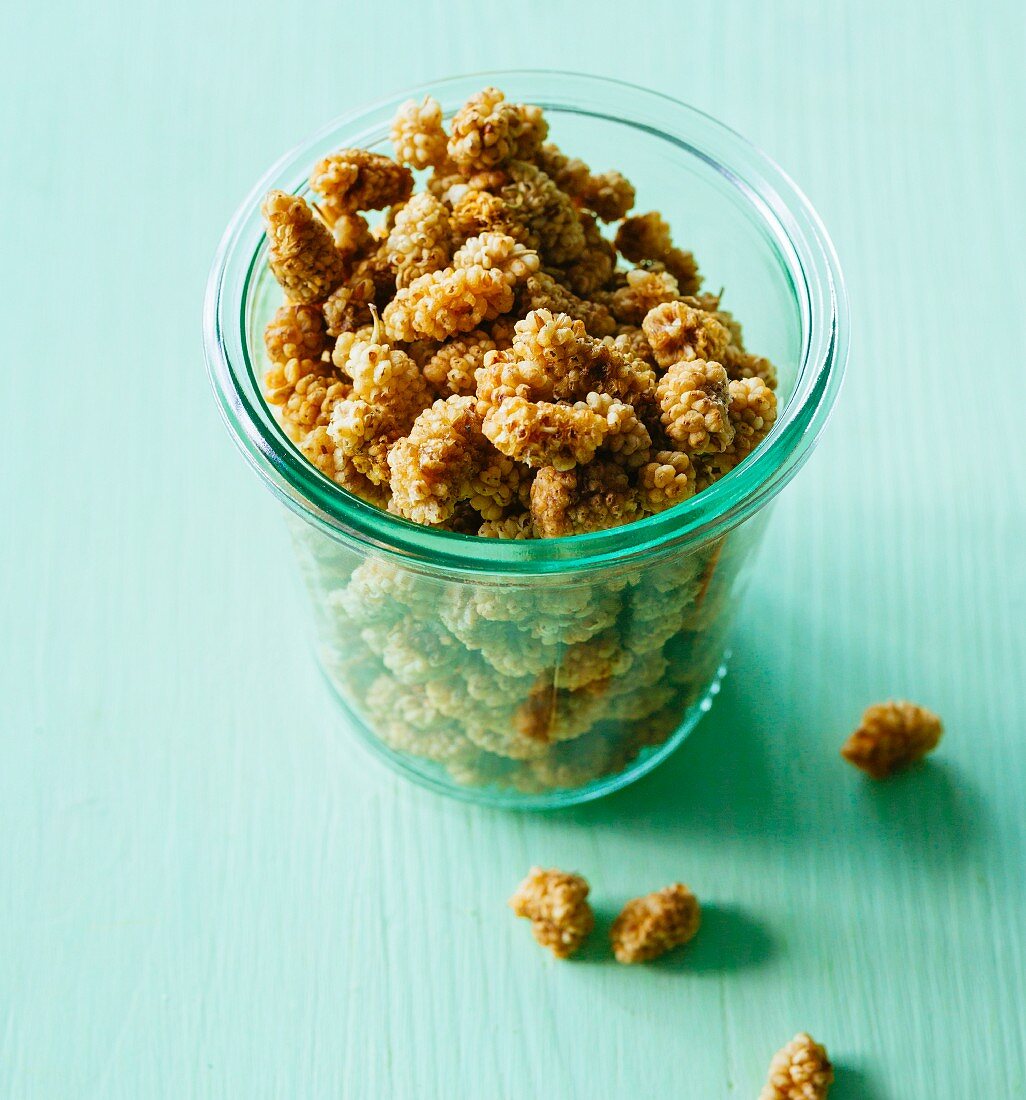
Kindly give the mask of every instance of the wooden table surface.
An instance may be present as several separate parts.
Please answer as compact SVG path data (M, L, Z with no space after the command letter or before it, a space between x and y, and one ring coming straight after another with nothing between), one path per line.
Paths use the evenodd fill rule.
M837 1059L837 1100L1006 1100L1026 1096L1026 810L1026 440L1024 412L1026 18L1020 3L668 3L369 5L202 2L32 5L16 0L0 75L2 312L10 409L0 439L0 733L0 1096L13 1100L188 1098L755 1098L770 1054L800 1028L814 1032ZM252 181L289 145L350 106L443 74L496 67L567 67L631 79L697 104L752 138L800 182L832 231L850 287L854 343L847 384L820 450L781 498L734 639L734 669L713 712L669 763L629 790L578 811L529 816L465 807L415 789L384 771L350 743L307 652L307 620L277 507L231 447L209 395L200 348L200 308L207 269L222 228ZM534 862L587 872L604 923L626 897L680 877L705 900L706 924L691 950L646 969L620 968L595 947L571 965L543 956L504 899ZM891 694L919 699L944 715L948 737L927 767L875 786L840 762L836 749L865 704Z

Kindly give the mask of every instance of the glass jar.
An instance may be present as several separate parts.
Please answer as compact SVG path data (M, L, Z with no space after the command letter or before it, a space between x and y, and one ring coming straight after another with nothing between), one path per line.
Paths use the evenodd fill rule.
M278 161L243 202L221 242L209 280L204 315L205 352L221 412L243 453L288 511L298 559L310 593L319 661L352 731L399 771L436 790L481 802L523 808L552 807L595 798L638 778L674 750L709 707L724 673L728 631L773 497L806 460L837 395L847 351L847 309L838 265L828 238L807 201L778 167L738 135L691 107L649 91L596 77L546 72L503 72L444 80L344 116ZM708 288L726 287L725 306L744 322L747 345L773 360L780 372L779 417L769 437L735 470L684 504L626 526L567 538L513 541L479 538L415 525L357 499L319 473L291 442L261 395L264 326L282 298L267 265L259 202L270 188L305 194L310 166L336 148L356 146L389 153L388 125L400 101L432 93L449 118L468 96L489 83L546 111L554 142L598 169L617 167L637 185L637 210L658 209L699 260Z

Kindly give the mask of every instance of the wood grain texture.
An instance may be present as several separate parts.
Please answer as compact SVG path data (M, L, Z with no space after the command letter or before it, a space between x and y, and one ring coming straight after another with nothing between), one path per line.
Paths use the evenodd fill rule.
M623 5L592 3L590 18L553 3L345 6L314 0L298 12L272 3L27 5L9 15L0 89L4 360L16 402L0 435L0 628L0 1096L14 1100L264 1097L435 1098L755 1097L770 1054L801 1027L825 1041L839 1063L836 1100L951 1100L1025 1096L1026 487L1022 400L1026 163L1023 158L1026 22L1019 3L716 4L648 3L625 32ZM438 75L486 67L569 66L631 78L697 104L753 138L801 182L833 234L849 282L855 326L849 381L820 451L781 499L735 640L735 665L720 702L677 756L634 788L580 811L527 817L464 807L410 788L353 749L306 653L304 610L277 508L228 444L203 377L198 321L205 274L221 229L253 178L288 145L345 108ZM545 958L504 906L516 879L535 861L588 873L604 927L624 898L681 877L706 901L706 925L688 953L641 971L618 967L596 945L572 965ZM927 768L874 787L839 762L836 748L866 703L893 694L916 697L945 716L949 736Z

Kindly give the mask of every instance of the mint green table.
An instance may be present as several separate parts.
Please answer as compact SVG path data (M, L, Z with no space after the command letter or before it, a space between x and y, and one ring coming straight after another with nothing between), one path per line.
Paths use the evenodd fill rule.
M1022 5L725 3L567 6L552 3L375 5L237 3L30 5L7 16L0 78L2 306L8 410L1 438L0 619L0 1096L7 1100L250 1098L386 1100L667 1097L754 1100L771 1053L802 1027L824 1040L838 1062L838 1100L1011 1100L1026 1096L1026 576L1024 113ZM779 502L756 580L736 631L733 671L718 706L671 762L633 788L594 806L552 816L513 816L445 802L396 780L352 747L305 651L305 619L279 514L220 426L201 366L198 316L207 266L222 228L251 181L291 142L351 105L451 70L530 65L590 69L646 83L702 106L753 138L803 184L833 234L849 280L855 325L849 380L820 451ZM706 924L690 951L644 970L619 967L597 945L571 965L551 961L505 909L505 897L533 861L588 873L603 924L626 897L681 877L704 899ZM893 694L913 696L945 716L948 738L928 767L875 787L839 761L836 749L866 703Z

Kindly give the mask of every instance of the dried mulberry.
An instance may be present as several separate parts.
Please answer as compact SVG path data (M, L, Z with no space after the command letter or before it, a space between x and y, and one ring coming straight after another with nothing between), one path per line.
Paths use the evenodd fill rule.
M324 304L324 317L329 335L336 337L343 333L357 330L373 322L371 307L381 310L390 301L396 290L395 271L389 262L385 249L378 248L354 266L347 280L328 297Z
M464 335L453 337L438 347L422 366L424 376L439 392L446 396L453 394L464 395L474 394L476 386L475 372L484 364L486 353L496 348L495 342L482 330L474 330Z
M387 507L390 495L387 483L375 483L358 470L350 458L339 451L335 441L324 426L317 426L299 441L300 448L314 466L341 487L382 509Z
M554 314L565 314L571 318L582 322L588 335L595 337L603 337L616 332L616 321L604 305L580 298L545 272L539 272L526 280L520 295L521 308L526 312L541 309L547 310Z
M353 393L335 405L327 430L336 445L339 456L351 462L355 469L376 485L390 481L388 450L395 442L407 433L417 416L430 400L429 388L415 364L403 351L372 341L356 341L344 367L352 379Z
M728 472L739 464L766 438L776 419L777 413L776 395L760 377L730 381L728 388L729 404L729 417L733 433L731 441L721 454L714 455L711 460L715 468L722 474Z
M569 197L557 187L553 181L534 164L524 161L514 161L507 167L511 181L500 189L499 194L516 220L526 228L528 235L526 243L539 250L545 259L554 264L565 264L579 256L585 249L585 234L577 211Z
M399 440L391 449L388 456L393 510L407 518L423 524L439 524L449 519L458 500L464 494L483 449L480 420L474 410L475 398L455 396L434 403L417 417L407 438Z
M589 885L583 877L552 869L546 870L535 866L510 899L509 904L516 915L531 920L533 935L539 944L550 949L557 958L566 958L574 954L581 946L594 927L594 914L588 901Z
M602 453L629 469L641 467L648 459L652 441L648 429L638 416L633 406L605 393L591 392L584 400L575 403L575 409L587 408L605 421L605 432L601 446Z
M448 139L443 127L441 105L433 98L427 95L419 105L415 100L408 100L399 107L392 123L390 136L396 153L396 160L401 164L411 165L414 169L437 168L446 162Z
M382 313L386 328L392 338L409 341L424 335L439 340L461 332L467 332L509 310L514 302L513 287L539 267L537 255L503 234L486 233L469 240L454 254L452 267L421 276L399 291Z
M574 293L585 298L606 285L612 278L616 263L616 251L614 245L600 233L595 218L583 213L580 218L585 241L582 252L563 268L562 277ZM590 330L593 335L605 335L606 333Z
M725 451L734 438L734 426L728 411L730 400L726 372L719 363L700 360L678 362L670 367L657 384L656 391L660 406L662 424L668 438L691 454Z
M539 259L535 252L508 235L496 232L485 232L464 242L453 256L453 267L468 269L478 267L484 270L497 270L506 275L512 285L520 283L539 269Z
M376 243L365 218L357 214L346 214L337 218L331 228L332 236L337 249L347 262L351 262L373 250Z
M714 314L693 308L681 300L658 305L645 316L642 328L658 364L665 368L679 361L697 359L723 361L730 339L730 333L719 321Z
M499 452L531 466L551 466L559 470L567 470L590 461L607 432L606 421L581 402L573 406L542 401L534 402L515 396L504 399L498 406L489 409L483 420L483 432Z
M701 919L699 903L694 894L683 884L675 883L656 892L628 902L613 924L610 935L614 953L618 962L629 964L651 961L670 950L688 943L698 931Z
M574 197L580 197L587 185L591 174L588 165L578 158L569 158L554 143L545 143L533 158L538 167L554 181L559 189Z
M448 210L442 203L427 191L410 199L397 213L386 243L388 263L396 269L396 286L407 287L416 277L447 267L452 254L453 242Z
M600 219L606 222L616 221L624 217L633 206L635 199L635 188L619 171L611 170L597 175L590 175L579 196L584 206L595 213Z
M344 259L335 247L331 234L317 218L303 198L272 190L263 201L262 212L266 223L269 246L269 266L290 302L307 304L323 301L341 281L345 272Z
M696 490L696 472L689 456L680 451L657 451L651 456L652 460L640 468L639 475L639 493L642 505L647 511L655 513L668 509L693 496Z
M527 243L528 231L503 199L487 191L467 188L460 197L453 202L451 217L452 230L455 237L465 240L485 232L499 232L521 243Z
M513 303L513 291L510 281L500 269L473 268L446 269L426 274L399 291L382 314L389 335L396 339L411 341L423 336L443 340L455 334L468 331L510 309Z
M834 1080L834 1072L824 1047L816 1042L806 1033L799 1033L783 1048L775 1054L770 1064L767 1081L760 1093L759 1100L826 1100L830 1086Z
M761 380L771 389L776 389L778 380L775 366L769 359L740 350L732 344L727 350L722 361L730 378L736 380L756 378Z
M653 212L628 218L618 228L615 240L616 247L624 257L632 262L657 261L677 280L681 294L692 295L698 292L701 280L693 254L673 246L670 229L659 213Z
M525 104L519 104L518 109L520 116L520 127L518 139L518 155L520 159L533 159L540 150L548 135L549 128L548 123L541 108L535 105Z
M520 512L508 516L482 523L478 531L478 536L514 540L530 539L535 537L532 520L530 512Z
M494 452L483 457L472 474L466 490L467 499L479 518L488 521L498 521L507 515L509 509L517 506L528 475L520 464L501 453Z
M650 270L639 267L627 272L625 285L599 298L610 310L615 318L623 325L641 326L646 315L654 308L662 303L676 300L679 296L679 287L675 278L666 270Z
M604 341L626 358L635 359L648 366L655 366L655 357L652 349L642 329L634 326L624 326L615 337L606 337Z
M319 360L327 345L326 329L321 308L314 305L287 305L278 309L266 328L264 336L267 353L271 360L277 363L286 363L291 359Z
M942 723L936 714L913 703L903 701L876 704L866 709L859 727L846 741L841 751L845 759L874 778L881 779L916 762L936 748L943 733Z
M528 132L528 147L534 139L535 130L530 126L525 126L525 119L518 106L506 101L503 92L491 86L472 96L451 120L451 135L448 142L448 155L460 171L467 175L475 171L486 170L504 164L518 155L521 137L526 128Z
M637 492L631 487L627 473L621 466L594 459L588 465L564 472L548 467L539 470L531 489L531 513L535 530L540 537L558 537L600 530L631 522L642 514Z
M409 198L413 185L413 178L409 169L382 155L359 149L345 149L324 158L315 165L310 178L310 186L320 197L319 207L332 224L342 216L365 210L381 209Z

